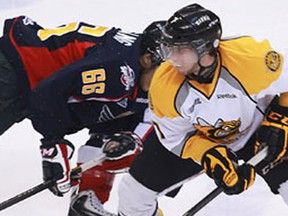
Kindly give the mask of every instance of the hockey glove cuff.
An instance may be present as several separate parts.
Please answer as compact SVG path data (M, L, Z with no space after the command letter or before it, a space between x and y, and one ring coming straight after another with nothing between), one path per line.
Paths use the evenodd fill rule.
M256 154L260 150L267 145L268 147L268 155L264 160L268 162L276 162L287 155L288 143L288 107L281 107L278 103L274 103L268 111L263 121L261 126L256 134L257 139L254 150Z
M41 148L42 159L43 177L44 181L53 180L56 184L49 188L55 195L60 196L64 196L62 195L70 190L70 164L69 160L72 158L74 150L74 146L68 141L64 139L56 140L44 140L43 138Z
M225 193L230 195L234 194L238 194L249 188L254 182L255 176L255 171L253 167L247 164L241 165L243 166L238 166L238 159L236 155L223 146L217 146L208 150L204 155L202 159L202 165L204 169L209 177L213 178L217 186L223 188Z

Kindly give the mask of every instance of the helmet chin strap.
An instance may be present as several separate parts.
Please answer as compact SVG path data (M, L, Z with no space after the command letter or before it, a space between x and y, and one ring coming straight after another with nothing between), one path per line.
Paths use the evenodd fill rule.
M199 58L198 63L198 64L200 67L198 74L196 75L192 73L193 74L186 75L186 78L190 80L194 80L200 83L211 83L213 79L215 70L216 70L218 62L218 60L217 55L214 61L210 66L206 66L206 67L201 65L200 60ZM205 72L205 73L203 76L202 74Z

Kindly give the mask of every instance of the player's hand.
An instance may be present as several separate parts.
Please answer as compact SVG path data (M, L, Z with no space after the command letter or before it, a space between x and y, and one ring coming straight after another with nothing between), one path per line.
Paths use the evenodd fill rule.
M223 146L217 146L208 150L204 155L202 159L202 165L209 177L213 178L217 186L223 188L225 193L230 195L233 194L238 194L249 188L254 182L255 176L255 171L253 167L247 164L240 166L238 164L238 159L236 155Z
M72 157L74 151L74 147L69 141L64 139L56 140L44 140L43 138L41 148L42 159L43 177L44 181L53 180L56 184L49 188L54 194L58 196L62 196L70 190L70 163L69 161Z
M116 172L121 171L128 168L133 160L142 150L142 142L140 138L135 134L131 132L119 132L121 133L116 133L111 136L106 138L103 145L102 149L103 151L106 155L107 159L103 164L103 166L106 166L108 170L112 172L114 171Z
M268 154L264 160L268 162L276 162L287 155L288 143L288 108L279 106L277 102L271 106L271 107L267 112L265 118L262 123L262 124L256 134L257 136L257 140L255 146L255 153L262 149L266 144L268 147Z

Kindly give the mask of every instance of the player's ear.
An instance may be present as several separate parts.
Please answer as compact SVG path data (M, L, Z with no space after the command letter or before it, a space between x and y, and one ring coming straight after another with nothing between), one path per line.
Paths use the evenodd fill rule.
M140 62L141 66L145 69L147 69L151 68L152 64L151 54L150 53L147 53L143 54L140 58Z

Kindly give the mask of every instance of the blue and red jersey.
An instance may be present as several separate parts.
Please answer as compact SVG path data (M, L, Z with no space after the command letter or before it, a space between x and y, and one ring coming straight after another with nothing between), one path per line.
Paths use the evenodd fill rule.
M119 29L93 25L81 22L64 25L54 29L45 29L29 18L24 16L5 20L4 34L0 41L0 48L19 75L19 82L23 95L28 97L31 114L31 118L34 128L45 137L61 137L67 134L92 125L111 120L131 112L141 113L147 106L147 94L137 87L140 67L139 61L140 55L141 35L134 33L127 33Z

